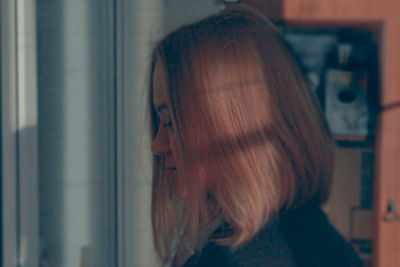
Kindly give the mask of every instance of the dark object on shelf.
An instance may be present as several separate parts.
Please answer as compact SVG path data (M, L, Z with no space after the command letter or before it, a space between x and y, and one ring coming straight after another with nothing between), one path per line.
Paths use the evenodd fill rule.
M350 63L350 59L353 47L350 43L342 43L337 46L337 50L335 55L336 59L325 72L325 111L328 124L333 135L354 136L364 137L360 139L363 141L368 134L368 128L369 114L367 100L367 74L365 70L353 68Z

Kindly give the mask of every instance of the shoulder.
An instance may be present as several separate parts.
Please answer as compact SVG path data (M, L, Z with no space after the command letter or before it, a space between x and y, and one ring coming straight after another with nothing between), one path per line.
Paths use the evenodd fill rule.
M279 266L290 267L294 266L303 267L317 267L321 266L328 267L335 267L339 266L348 267L361 267L362 263L351 246L335 229L330 223L323 211L317 207L306 207L298 210L283 213L271 219L250 242L233 251L226 246L218 245L210 242L200 253L197 253L190 258L184 266L189 267L216 266L220 267L261 266Z
M237 267L252 266L279 266L292 267L296 266L295 263L294 258L285 238L280 231L278 225L278 221L274 218L268 222L266 226L262 229L259 232L252 240L235 250L232 250L228 247L210 243L199 253L192 256L188 262L184 265L185 267L194 266L214 266L229 267L233 266Z
M320 266L331 267L329 266L357 267L362 266L362 262L352 247L337 231L330 223L324 212L318 207L309 206L301 209L289 212L281 216L280 227L282 233L285 237L294 255L299 266Z

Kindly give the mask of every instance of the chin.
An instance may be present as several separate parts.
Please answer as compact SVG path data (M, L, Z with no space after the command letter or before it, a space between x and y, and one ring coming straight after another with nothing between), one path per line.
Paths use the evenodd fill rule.
M180 180L177 174L178 173L174 173L169 177L171 178L175 181L174 186L174 193L177 198L180 199L184 200L188 198L189 192L187 185L181 181L178 180Z

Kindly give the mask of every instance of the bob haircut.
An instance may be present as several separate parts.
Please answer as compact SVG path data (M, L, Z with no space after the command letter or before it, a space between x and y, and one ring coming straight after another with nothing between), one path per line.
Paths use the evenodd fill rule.
M163 176L163 157L155 155L152 200L152 220L155 245L162 262L171 262L173 253L177 262L184 263L195 249L200 249L209 240L235 249L250 240L268 220L271 216L284 209L295 209L307 204L321 205L327 200L333 171L333 142L315 94L289 47L275 27L264 17L256 11L244 5L234 5L196 23L184 26L173 32L157 43L153 51L150 72L150 100L153 94L153 74L156 64L162 64L166 80L171 115L178 138L180 158L177 168L178 178L172 181ZM218 237L210 235L221 222L229 224L229 234ZM189 193L183 199L174 195L174 186L184 186ZM152 105L152 134L157 133L157 116Z

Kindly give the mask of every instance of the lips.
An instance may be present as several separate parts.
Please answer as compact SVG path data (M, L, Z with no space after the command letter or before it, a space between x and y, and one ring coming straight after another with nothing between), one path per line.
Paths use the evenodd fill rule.
M166 167L165 170L165 174L167 177L171 177L175 176L176 171L176 167L169 167L171 168Z

